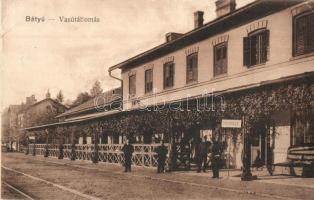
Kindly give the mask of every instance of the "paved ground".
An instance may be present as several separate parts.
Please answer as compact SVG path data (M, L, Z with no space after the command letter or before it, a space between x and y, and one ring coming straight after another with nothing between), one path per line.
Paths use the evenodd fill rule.
M14 153L2 153L2 188L1 197L5 199L117 199L314 199L314 178L295 178L283 175L271 177L262 172L258 172L261 178L257 181L249 182L241 182L237 175L241 172L237 171L233 171L228 174L225 170L222 174L223 178L218 179L210 179L211 173L180 172L160 174L156 174L155 170L139 167L134 168L133 173L123 173L121 166L103 163L95 164L84 161L78 161L60 160L53 158L44 158L40 156L33 157L33 156Z

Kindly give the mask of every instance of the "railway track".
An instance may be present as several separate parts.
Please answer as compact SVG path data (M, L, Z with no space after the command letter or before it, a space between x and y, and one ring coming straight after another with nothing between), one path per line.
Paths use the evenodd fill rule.
M18 199L20 199L19 197L21 197L21 199L25 199L34 200L34 198L33 198L29 195L24 192L19 188L10 184L5 181L2 181L2 184L5 186L1 189L8 190L8 189L4 187L7 187L12 190L14 190L12 191L16 194L13 194L14 198L18 197Z
M60 199L56 197L61 194L62 199L68 199L67 196L71 199L82 199L99 200L99 199L90 195L84 194L80 192L64 186L49 181L29 174L1 165L1 169L5 172L4 179L3 183L7 186L27 199ZM14 184L5 180L15 180L18 176L19 180L14 182ZM19 188L23 188L23 190Z

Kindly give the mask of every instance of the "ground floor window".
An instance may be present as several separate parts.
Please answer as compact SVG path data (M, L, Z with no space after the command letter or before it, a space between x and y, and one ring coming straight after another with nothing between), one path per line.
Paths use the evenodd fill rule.
M314 112L313 108L308 110L300 111L296 111L293 117L292 122L292 129L291 127L292 135L291 133L292 138L291 143L292 146L296 146L306 144L314 144Z

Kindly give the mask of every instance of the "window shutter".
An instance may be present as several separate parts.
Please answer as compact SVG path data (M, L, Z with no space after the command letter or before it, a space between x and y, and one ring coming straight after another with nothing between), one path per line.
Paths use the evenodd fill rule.
M163 70L163 79L164 77L163 81L163 85L165 89L166 85L166 65L164 65Z
M198 56L196 53L195 56L194 54L192 58L193 62L193 66L192 64L193 68L193 81L197 81L198 77Z
M309 43L309 49L308 49L311 53L314 49L314 13L310 15L309 18L309 25L308 29L309 31L308 35L309 39L308 45Z
M171 80L170 86L173 86L174 84L174 76L175 72L174 69L175 71L174 67L174 63L171 63L170 68L170 73L171 71L170 75L171 73L170 78L170 82Z
M222 48L223 53L223 57L221 65L222 65L222 73L227 73L227 46L223 46L223 50Z
M191 57L187 56L186 61L186 83L188 83L190 79L190 58Z
M297 19L296 20L296 28L295 33L296 31L295 44L295 51L296 55L299 55L305 53L306 39L306 24L307 18L305 17L301 17Z
M129 76L129 93L131 96L136 94L136 75L133 75Z
M262 35L262 62L266 62L269 58L269 30L265 30Z
M246 66L250 66L250 38L248 37L244 37L243 40L243 65Z
M164 65L164 88L171 87L173 86L174 74L174 63L168 63ZM153 80L151 81L153 82ZM153 83L151 84L153 85Z

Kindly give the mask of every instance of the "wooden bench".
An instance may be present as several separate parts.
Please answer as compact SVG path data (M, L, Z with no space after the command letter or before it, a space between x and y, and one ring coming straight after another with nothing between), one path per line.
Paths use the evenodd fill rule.
M302 176L314 176L314 144L303 144L305 145L290 147L288 150L287 155L287 159L285 162L269 164L267 167L268 171L272 176L273 174L276 166L281 167L289 167L290 171L290 175L296 175L294 168L297 167L302 167L303 169Z

